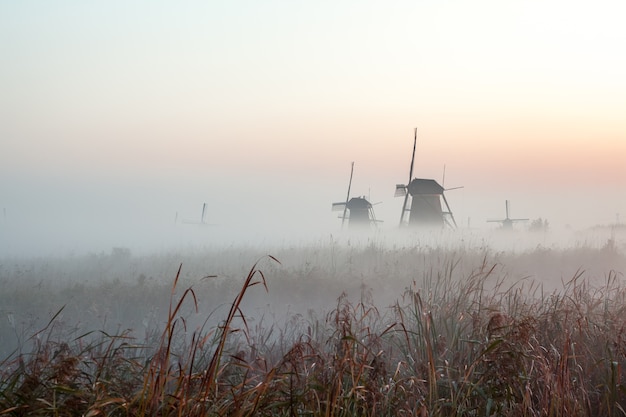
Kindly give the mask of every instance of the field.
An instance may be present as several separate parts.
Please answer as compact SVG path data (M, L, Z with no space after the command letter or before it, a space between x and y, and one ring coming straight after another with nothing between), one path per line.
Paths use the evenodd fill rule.
M208 247L192 251L137 255L121 247L105 253L54 259L2 259L0 267L0 415L172 415L399 416L626 416L626 287L623 274L626 269L626 255L620 239L558 247L538 245L512 250L467 240L443 244L385 243L372 239L331 238L319 242L263 248L242 246Z

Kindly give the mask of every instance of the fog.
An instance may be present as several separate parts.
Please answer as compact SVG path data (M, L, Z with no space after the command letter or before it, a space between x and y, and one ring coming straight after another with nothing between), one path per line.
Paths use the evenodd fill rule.
M69 178L46 182L26 181L18 179L5 183L0 231L0 249L2 258L19 257L64 256L108 252L114 247L124 247L136 254L201 247L225 247L233 245L287 245L314 242L347 233L346 226L342 231L341 213L331 211L331 203L345 201L349 170L347 164L345 175L334 179L318 180L305 176L281 179L261 172L251 179L233 178L202 178L191 183L185 177L180 180L148 183L132 176L125 180L91 181L88 174L82 182ZM510 239L514 242L530 241L547 246L573 246L590 241L596 245L610 238L611 225L619 224L619 201L614 200L612 205L606 206L578 200L576 195L563 194L551 201L524 191L512 189L500 195L486 195L468 185L461 189L445 192L458 226L451 238L461 241L486 239L491 244ZM391 175L380 173L389 182L368 184L362 178L367 176L374 177L379 173L369 172L357 163L350 196L365 195L372 202L376 217L380 222L368 233L390 242L398 237L399 221L403 199L392 197L395 184ZM530 220L514 223L514 234L498 233L499 224L486 221L505 219L505 199L510 199L510 217ZM548 222L548 230L539 234L527 232L530 226L537 218ZM461 173L456 173L456 184L463 184ZM447 181L453 182L455 176L449 173ZM608 194L604 201L612 201ZM203 206L206 214L202 220Z
M7 255L0 260L0 317L0 356L5 357L16 350L25 351L41 337L64 341L95 331L90 337L99 337L99 330L113 335L128 331L131 337L150 345L166 324L169 301L178 302L188 288L193 288L198 309L189 298L180 313L190 334L195 328L216 326L222 321L252 267L262 272L253 281L266 283L248 288L241 308L248 325L260 332L274 328L278 334L289 332L303 320L324 320L343 294L352 303L367 302L384 314L396 303L402 300L408 288L423 289L426 293L444 283L462 283L474 276L484 276L485 289L496 291L519 288L520 293L538 296L561 291L572 279L584 284L590 291L608 285L623 285L626 266L626 234L624 230L595 230L582 234L569 235L558 241L541 233L493 230L483 233L466 230L451 231L339 232L315 239L313 234L299 240L271 240L261 233L245 241L216 242L206 229L180 231L175 226L166 233L153 232L155 241L150 251L144 240L139 246L145 253L139 253L127 247L113 247L106 250L83 248L84 254L73 253L60 256L15 257ZM174 288L179 266L182 272ZM45 328L45 335L32 338ZM169 238L167 248L160 239Z
M483 267L494 267L494 281L533 282L555 291L580 271L595 284L614 276L621 284L625 267L626 165L626 80L625 41L624 6L619 1L596 7L561 1L511 3L486 1L459 3L349 1L307 4L294 2L190 2L183 5L138 1L101 3L0 2L0 211L0 340L6 340L0 359L45 326L57 311L64 330L127 329L143 332L162 327L176 271L182 263L181 289L195 287L202 301L199 320L220 317L257 260L267 276L269 295L257 285L245 301L252 320L273 316L276 321L328 311L343 292L355 299L368 292L382 309L392 304L409 287L430 282L453 269L457 282ZM394 197L396 186L413 178L434 179L443 186L458 228L399 228L403 199ZM343 224L331 204L346 202L351 163L355 164L349 197L364 196L373 206L378 226L356 232ZM505 200L510 202L510 218L527 219L504 231L496 221L505 219ZM417 139L413 176L409 176L415 127ZM531 230L538 220L548 227Z
M307 188L312 191L299 190L295 185L275 184L276 190L262 186L237 196L235 191L227 191L222 194L185 189L130 187L125 184L102 186L95 184L82 188L71 189L67 186L39 186L31 184L15 184L15 193L5 193L12 203L5 205L0 230L0 248L3 257L63 256L107 252L113 247L125 247L138 254L177 249L210 246L293 244L317 241L333 235L345 234L337 212L331 212L331 203L345 200L345 190L340 187L329 187L327 192L313 192L329 185L310 183ZM531 219L513 224L515 234L498 233L499 223L488 223L487 220L505 219L504 197L484 199L494 205L469 216L463 206L472 190L449 191L448 199L458 224L457 239L485 238L496 243L505 235L513 240L529 240L546 245L571 246L589 239L609 239L610 226L620 222L618 215L598 209L597 222L564 223L560 217L541 216L541 213L554 213L559 210L586 210L572 202L560 201L565 207L552 209L540 207L544 201L512 201L510 217ZM403 199L388 197L389 193L371 191L373 196L388 194L379 200L371 196L377 219L382 220L370 234L391 241L398 236L398 225ZM550 228L538 238L536 233L527 233L532 221L540 218L548 222ZM231 181L234 189L244 189L248 185ZM606 226L602 232L592 226ZM200 217L205 206L205 219ZM390 183L387 191L396 184ZM594 218L585 211L586 217ZM454 192L462 194L459 199Z
M368 231L369 235L391 242L408 234L398 232L403 199L394 197L395 185L407 182L411 156L412 137L410 133L391 150L399 164L391 168L375 163L370 159L350 161L351 152L342 151L347 160L329 164L324 160L311 161L304 152L266 167L224 166L218 163L199 167L193 164L162 171L152 164L142 165L142 170L114 165L108 167L99 162L91 170L51 166L46 170L26 167L16 168L2 177L0 232L0 254L2 258L82 255L94 253L108 253L114 247L128 248L135 254L147 254L162 251L238 245L276 246L316 242L347 233L347 227L342 228L341 212L331 211L331 204L345 201L350 177L350 163L354 161L354 173L350 188L350 197L365 196L372 204L378 223ZM414 177L431 178L452 189L444 193L457 223L456 233L445 230L446 239L462 241L486 241L498 245L503 241L529 241L546 246L575 246L591 239L596 244L610 237L610 226L622 223L619 214L625 206L624 195L611 186L596 185L582 196L576 184L550 192L543 186L517 181L505 186L507 172L488 178L462 166L447 165L443 173L445 158L441 155L427 155L433 137L418 137ZM487 221L505 219L508 199L511 218L529 219L514 224L514 234L497 233L501 223ZM548 230L543 234L528 233L529 226L538 219L548 222ZM458 156L452 144L446 151L449 156ZM363 143L364 148L375 148L377 143ZM420 242L419 234L412 241Z
M0 49L6 53L0 72L0 257L64 256L108 252L114 247L128 248L135 254L206 245L265 244L317 241L342 232L331 203L345 201L351 161L356 164L350 196L366 196L374 205L381 235L391 239L398 226L402 201L393 197L395 185L408 181L414 128L418 129L414 177L436 179L446 188L463 187L446 193L462 233L492 233L486 220L503 218L505 200L511 201L511 217L548 220L551 234L544 239L576 244L575 233L595 226L620 223L619 214L626 212L624 185L626 61L613 51L623 50L624 33L619 2L605 6L615 12L555 1L547 5L529 2L518 7L486 1L470 5L399 3L393 8L374 2L350 2L339 5L218 5L193 2L184 7L139 1L101 5L1 4L0 9ZM207 225L195 225L205 204Z

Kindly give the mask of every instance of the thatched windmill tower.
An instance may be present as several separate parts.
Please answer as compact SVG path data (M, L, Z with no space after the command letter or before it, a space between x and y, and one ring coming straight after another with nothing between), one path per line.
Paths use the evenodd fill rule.
M342 219L342 228L344 225L347 219L350 228L361 228L373 226L376 227L378 220L376 220L372 204L363 196L350 198L350 194L351 184L353 176L354 162L352 162L351 169L350 179L347 194L346 201L342 202L332 203L332 211L343 211L342 215L338 216Z
M400 228L406 224L410 226L441 227L448 225L455 228L457 227L456 222L450 208L444 193L445 189L436 181L432 179L413 178L413 171L415 156L417 133L417 129L415 129L414 143L409 175L409 181L408 185L402 184L396 184L395 197L405 196L400 219ZM405 223L405 216L408 211L408 221ZM411 201L409 206L409 197Z
M452 227L456 227L456 223L444 193L444 188L436 181L432 179L427 179L415 178L410 182L408 186L400 184L396 185L396 196L405 196L405 202L407 202L409 194L411 199L410 208L406 209L406 203L403 207L400 223L404 225L404 215L408 211L408 224L411 226L425 226L434 227L448 225Z
M341 210L345 212L339 216L342 220L342 226L346 219L350 228L358 227L361 228L371 226L377 226L378 219L376 220L372 204L363 196L361 197L354 197L350 199L347 202L333 203L333 210L337 211Z

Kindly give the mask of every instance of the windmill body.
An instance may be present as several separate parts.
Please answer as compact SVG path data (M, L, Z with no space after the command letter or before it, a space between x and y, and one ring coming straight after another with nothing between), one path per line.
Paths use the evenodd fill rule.
M411 204L409 218L409 225L418 225L444 227L444 213L442 206L443 187L434 180L430 179L422 179L416 178L409 184L408 191L411 196Z
M364 197L353 197L346 203L333 203L333 210L337 211L346 209L344 215L338 216L344 220L348 220L348 227L351 229L361 229L368 228L372 226L376 226L377 221L374 212L374 206Z
M342 202L338 203L333 203L333 211L344 211L345 214L339 216L343 220L347 220L349 229L359 229L368 228L371 226L376 226L377 222L372 205L365 197L354 197L349 199L347 203Z
M447 225L456 226L454 219L444 195L444 188L437 181L430 179L414 178L407 186L400 184L396 186L396 196L401 196L410 197L410 206L407 210L406 205L403 208L403 218L404 216L404 211L408 211L408 225L412 227L416 226L432 228L441 228Z
M371 220L370 215L370 211L372 208L372 204L363 197L356 197L350 199L347 205L349 212L349 226L368 226Z

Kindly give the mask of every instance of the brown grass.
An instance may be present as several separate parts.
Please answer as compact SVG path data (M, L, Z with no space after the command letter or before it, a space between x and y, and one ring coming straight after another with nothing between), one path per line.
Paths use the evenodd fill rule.
M268 290L266 278L255 262L233 300L225 319L217 326L189 327L191 322L182 312L188 304L200 316L196 291L191 285L178 296L182 266L178 269L171 290L167 321L155 345L150 338L140 344L126 331L114 335L103 333L97 338L80 335L63 342L55 336L57 313L45 328L34 335L31 353L16 352L0 363L0 415L173 416L251 415L318 416L626 416L626 381L622 371L626 363L626 291L615 271L608 275L603 285L593 286L580 270L558 291L544 293L542 286L522 280L512 284L485 260L458 280L459 258L452 256L439 267L426 270L421 280L415 280L391 308L381 311L375 306L370 288L362 287L360 300L352 302L345 294L338 297L336 306L322 318L296 316L281 329L260 323L253 327L241 307L250 288L261 284Z

